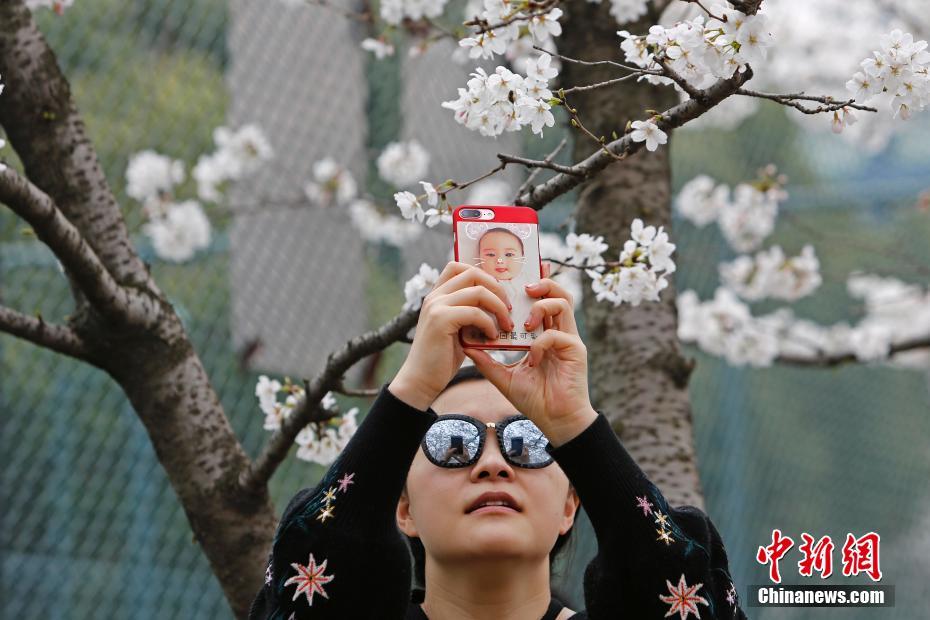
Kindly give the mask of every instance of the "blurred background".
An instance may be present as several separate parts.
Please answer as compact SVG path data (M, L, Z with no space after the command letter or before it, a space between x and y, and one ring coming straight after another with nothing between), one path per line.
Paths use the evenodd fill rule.
M470 179L494 167L499 150L542 157L569 134L561 122L540 140L527 132L487 140L457 124L439 102L452 99L474 65L449 63L449 40L412 59L403 50L381 61L358 46L371 27L321 7L279 2L207 0L80 0L61 17L47 10L35 14L66 75L137 246L183 318L246 451L255 456L268 435L253 391L259 374L299 379L318 370L328 352L349 338L392 317L404 301L402 285L424 260L439 268L447 260L452 238L443 225L400 247L362 239L344 210L296 205L315 162L329 155L350 170L360 187L392 213L391 188L378 178L374 161L392 140L418 139L431 154L429 179ZM798 577L796 562L801 533L833 537L835 573L846 534L880 533L883 582L897 587L893 609L745 609L750 618L926 618L930 584L930 372L851 365L834 369L739 369L689 348L698 365L691 381L697 453L708 513L724 537L734 580L744 600L747 585L767 583L768 568L754 561L777 527L797 541L781 565L785 583L814 583ZM0 616L7 618L227 618L231 613L137 418L117 386L102 372L6 336L0 336L0 463L2 467L0 550ZM869 150L795 122L785 108L764 104L735 126L679 130L671 143L675 188L702 172L730 185L753 178L759 167L772 162L789 177L787 201L770 242L795 255L806 242L815 244L825 282L816 294L793 305L798 315L825 323L856 319L864 311L846 292L846 276L855 269L930 284L930 210L918 197L930 187L930 123L920 114L886 144ZM275 150L274 162L229 189L220 205L206 206L213 228L210 246L184 265L161 261L142 234L142 208L125 193L129 157L147 148L183 161L189 171L200 155L212 151L214 127L259 124ZM53 256L8 210L0 210L0 300L12 307L60 322L72 309L70 292ZM700 229L676 220L678 286L709 298L718 284L717 262L733 257L715 226ZM315 484L325 469L291 457L270 482L278 513L298 489ZM584 607L579 576L594 550L591 531L581 526L560 587L576 608ZM354 370L349 384L379 385L394 375L406 348L396 345ZM570 231L571 194L543 209L542 226L563 236ZM503 178L514 191L524 175L512 167ZM190 173L176 195L196 197ZM826 581L841 584L870 583L840 575ZM367 408L367 401L339 397L341 403Z

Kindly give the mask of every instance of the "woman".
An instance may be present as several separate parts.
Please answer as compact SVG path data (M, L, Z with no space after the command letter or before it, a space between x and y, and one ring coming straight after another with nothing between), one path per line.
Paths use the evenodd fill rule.
M456 335L463 326L475 325L492 337L498 332L486 309L506 329L512 329L507 294L494 277L472 266L449 262L423 303L414 342L398 375L380 393L354 437L317 487L300 491L287 506L276 534L264 584L253 605L250 618L357 618L437 620L481 619L546 620L628 618L746 618L739 607L721 538L707 516L693 506L671 508L619 443L605 417L592 408L588 395L586 350L578 335L569 294L548 278L526 289L536 300L525 328L546 327L522 361L505 367L480 350L463 350ZM597 533L598 554L584 573L586 612L574 613L550 596L549 553L572 526L580 498ZM426 592L411 602L411 562L403 534L420 541ZM447 387L467 355L487 381L463 381Z

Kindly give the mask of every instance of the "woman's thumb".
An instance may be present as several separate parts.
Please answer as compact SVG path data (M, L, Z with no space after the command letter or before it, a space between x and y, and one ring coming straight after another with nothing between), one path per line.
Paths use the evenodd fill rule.
M500 389L502 385L505 385L505 379L507 371L506 367L498 362L485 351L480 349L465 348L464 352L474 363L477 369L494 385Z

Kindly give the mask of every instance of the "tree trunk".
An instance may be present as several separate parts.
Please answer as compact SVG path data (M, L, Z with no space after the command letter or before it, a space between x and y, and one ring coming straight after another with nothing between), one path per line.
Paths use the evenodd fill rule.
M76 226L118 283L150 296L161 309L156 324L146 328L105 320L75 289L77 308L68 322L84 339L91 350L87 360L108 372L124 389L148 432L157 455L185 511L192 528L237 617L244 618L260 586L277 519L265 485L248 493L240 488L239 477L250 461L236 438L200 360L189 341L178 315L150 277L148 269L133 248L120 210L104 176L64 78L54 56L21 0L0 2L0 74L6 87L0 99L0 121L30 180L52 198L69 221Z
M583 310L590 361L592 400L605 412L618 436L645 472L673 504L690 504L703 509L703 498L694 452L691 410L687 388L692 363L682 356L677 336L674 280L655 303L646 302L638 307L596 301L589 287L584 288ZM652 153L644 149L627 160L615 163L581 187L576 209L577 231L604 235L611 256L617 257L634 218L640 218L648 225L671 227L669 143ZM663 110L677 102L677 95L670 87L625 81L615 86L579 92L567 98L585 126L596 135L610 139L612 130L621 135L628 121L647 119L647 110ZM563 34L558 42L560 52L574 59L624 61L617 30L626 29L635 34L643 34L660 16L649 14L636 23L620 26L608 12L609 3L578 2L566 6ZM592 84L623 75L618 68L603 65L587 66L564 62L561 77L566 86ZM576 131L573 160L579 161L596 150L596 142Z

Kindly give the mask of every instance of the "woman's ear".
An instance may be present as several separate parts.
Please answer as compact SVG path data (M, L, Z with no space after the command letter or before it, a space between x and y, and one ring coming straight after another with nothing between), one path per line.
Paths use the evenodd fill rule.
M575 517L580 506L580 499L574 487L569 485L564 508L563 519L560 529L560 534L564 535L573 527Z
M405 534L412 537L418 536L414 521L410 511L410 502L406 487L405 487L399 499L396 511L396 519L398 528Z

